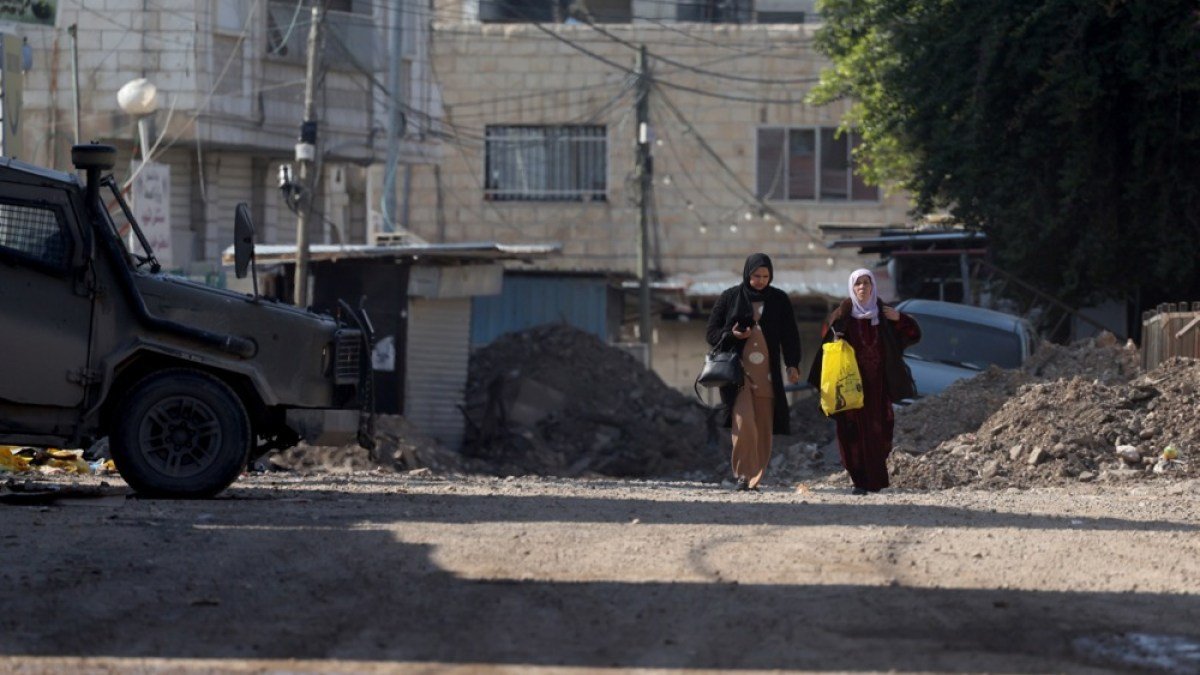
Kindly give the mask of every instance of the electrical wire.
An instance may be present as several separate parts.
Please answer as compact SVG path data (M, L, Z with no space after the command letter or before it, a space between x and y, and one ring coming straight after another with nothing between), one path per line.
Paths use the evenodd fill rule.
M297 25L297 19L299 18L300 12L304 4L305 0L297 0L295 9L289 26L286 32L278 41L277 45L268 49L268 54L278 55L283 47L285 47Z
M462 20L470 20L501 25L541 20L537 15L530 12L530 8L515 4L507 0L492 0L489 4L502 7L513 12L515 16L490 21L478 20L478 12L469 12L464 9L453 9L446 7L413 7L411 3L401 11L406 14L429 17L436 19L443 17L455 17ZM347 12L332 10L340 14L348 14L362 16L370 15L376 10L390 10L393 6L389 0L381 2L372 2L368 0L354 0L355 11ZM631 13L621 15L621 21L604 21L605 24L622 25L638 22L653 22L660 21L665 17ZM681 25L729 25L750 26L781 25L772 23L762 23L755 21L676 21ZM639 0L638 5L657 5L677 9L681 3L677 0ZM805 22L797 25L813 25L821 22ZM356 11L371 8L372 12Z
M436 32L449 34L474 35L478 33L447 27L451 25L488 26L507 27L546 22L531 14L523 8L507 2L499 2L519 14L510 21L486 21L478 19L478 15L445 7L431 8L415 8L410 5L400 10L402 14L429 20L433 25ZM655 44L685 47L694 46L698 42L737 50L742 45L759 46L755 43L744 43L722 44L688 32L686 28L667 28L671 32L685 36L690 40L673 42L655 39ZM628 22L598 22L611 26L638 26L642 22L662 27L671 26L660 17L655 17L631 14ZM678 26L690 26L698 29L702 26L739 26L748 28L784 25L752 22L676 22ZM392 11L392 6L387 3L371 3L358 0L355 6L381 10ZM650 3L678 6L676 0L641 0ZM370 17L367 12L334 12L359 17ZM593 39L576 38L581 42L604 43L609 41L602 38ZM780 57L812 61L812 57ZM306 27L309 23L300 19L297 27ZM529 40L535 36L522 36ZM571 24L556 24L566 26Z
M660 78L654 78L653 82L658 85L703 96L741 102L762 103L771 103L789 105L803 103L802 99L776 99L761 97L744 97L707 91L697 88L679 84ZM637 74L635 70L629 68L557 34L540 24L534 24L535 27L570 47L614 68L628 73Z
M707 140L694 126L665 93L659 90L658 97L679 122L697 142L700 147L721 170L730 177L737 186L740 193L747 199L747 203L753 203L761 212L769 213L778 220L791 226L805 236L812 242L828 248L823 239L816 235L800 224L765 201L752 190L742 182L741 178L713 148Z
M234 60L238 56L242 46L247 37L255 15L260 5L268 0L255 0L251 6L241 33L223 66L214 80L212 86L201 103L175 133L162 149L163 153L175 144L186 130L194 126L196 121L206 110ZM145 153L144 162L150 162L157 153L156 151L166 133L166 127L152 145L150 151Z
M680 70L685 70L710 77L760 84L776 84L780 85L801 84L811 84L819 81L819 77L812 77L785 79L759 78L722 73L687 64L662 55L647 49L647 55L658 61L674 66ZM641 45L635 44L610 32L590 21L583 21L584 24L615 42L636 51L640 51Z

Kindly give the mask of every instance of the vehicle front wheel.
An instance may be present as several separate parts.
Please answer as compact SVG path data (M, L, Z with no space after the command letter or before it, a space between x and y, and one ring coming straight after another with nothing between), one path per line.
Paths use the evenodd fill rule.
M203 498L217 494L233 482L245 466L252 439L249 417L242 403L229 386L209 374L185 369L170 369L148 376L132 388L117 409L117 418L110 437L110 449L115 466L126 482L138 493L150 496L181 498Z

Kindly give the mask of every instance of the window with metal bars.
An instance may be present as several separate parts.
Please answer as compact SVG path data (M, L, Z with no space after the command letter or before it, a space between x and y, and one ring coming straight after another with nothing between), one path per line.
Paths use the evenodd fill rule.
M67 240L61 227L58 213L55 209L31 205L8 203L0 203L0 247L9 253L14 253L22 257L60 269L66 266L68 249Z
M861 142L861 136L855 132L838 133L834 127L808 128L774 128L764 127L757 130L757 197L770 200L809 200L827 202L877 202L880 198L879 189L864 182L858 171L858 163L854 156L854 150Z
M572 201L607 200L607 129L601 125L513 126L488 125L486 129L485 187L484 195L487 200Z

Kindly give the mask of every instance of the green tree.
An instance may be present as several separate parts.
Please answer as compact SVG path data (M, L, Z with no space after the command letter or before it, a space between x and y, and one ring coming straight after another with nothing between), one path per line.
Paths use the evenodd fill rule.
M815 104L847 97L854 102L846 123L860 129L865 142L859 153L869 180L894 182L914 195L916 214L946 208L967 225L985 230L999 264L1041 287L1078 302L1142 293L1146 301L1200 299L1200 3L1190 0L825 0L816 44L834 62L810 96Z

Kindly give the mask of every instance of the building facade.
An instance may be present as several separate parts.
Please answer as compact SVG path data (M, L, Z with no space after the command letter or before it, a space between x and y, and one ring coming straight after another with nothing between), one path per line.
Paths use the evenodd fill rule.
M436 0L432 28L432 74L442 100L444 145L441 163L419 169L414 179L413 228L429 241L562 242L564 254L541 264L560 273L605 272L627 289L635 285L644 254L654 287L652 358L654 369L674 386L689 387L704 348L700 321L719 290L738 282L746 254L764 250L775 260L778 281L812 320L821 315L834 297L844 297L847 273L867 261L854 250L828 248L828 232L869 231L905 223L908 199L865 184L855 173L855 132L839 130L848 105L812 106L804 99L828 62L812 45L817 20L811 2L792 0L693 3L652 0L572 2ZM637 294L627 297L625 339L637 340ZM642 176L648 185L643 238ZM638 156L644 140L649 160Z
M233 211L239 201L250 204L261 243L294 242L297 219L280 192L280 167L295 162L295 147L304 115L307 41L312 19L309 3L277 0L154 0L108 0L101 2L59 1L53 26L17 25L13 32L31 47L32 65L25 73L21 157L28 162L70 170L70 146L78 140L113 144L121 155L115 174L126 181L147 152L140 147L139 129L146 131L149 157L164 185L144 200L161 199L158 217L170 229L160 252L168 269L193 276L220 277L220 252L232 243ZM318 123L316 205L311 242L365 242L371 230L400 227L401 206L387 219L381 211L382 181L389 175L401 186L406 166L429 161L437 152L417 121L428 117L430 103L426 22L405 20L408 5L357 0L331 0L322 25L324 38L314 99ZM118 90L136 78L144 78L158 89L158 110L142 119L118 105ZM399 166L388 167L388 127L394 99L401 101Z

